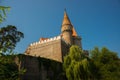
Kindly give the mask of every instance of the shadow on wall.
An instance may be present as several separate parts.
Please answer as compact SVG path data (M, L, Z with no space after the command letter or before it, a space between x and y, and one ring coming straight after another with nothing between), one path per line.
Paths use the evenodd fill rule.
M22 76L21 77L22 80L67 80L63 71L62 67L62 63L52 60L39 57L35 57L22 54L19 54L15 59L15 61L19 68L25 68L26 70L25 74Z

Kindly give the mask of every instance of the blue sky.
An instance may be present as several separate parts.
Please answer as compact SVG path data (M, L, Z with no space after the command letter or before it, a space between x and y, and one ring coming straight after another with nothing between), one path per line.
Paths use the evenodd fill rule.
M68 15L77 32L77 34L81 36L82 38L82 43L83 49L90 50L91 50L96 46L100 47L98 48L105 47L115 52L119 53L119 57L120 55L120 0L1 0L0 3L0 5L4 5L12 7L11 8L11 9L7 16L7 20L1 24L0 23L0 27L8 25L15 25L18 29L19 30L23 32L25 36L25 38L21 40L22 41L18 43L16 48L15 51L23 53L30 43L38 41L40 37L53 37L59 35L63 18L64 9L66 8Z

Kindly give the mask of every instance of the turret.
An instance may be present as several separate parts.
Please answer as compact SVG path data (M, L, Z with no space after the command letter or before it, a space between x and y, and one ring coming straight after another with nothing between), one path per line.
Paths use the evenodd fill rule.
M73 44L72 33L73 26L72 25L66 12L65 10L64 12L64 16L61 29L62 37L65 41L67 43L71 45Z

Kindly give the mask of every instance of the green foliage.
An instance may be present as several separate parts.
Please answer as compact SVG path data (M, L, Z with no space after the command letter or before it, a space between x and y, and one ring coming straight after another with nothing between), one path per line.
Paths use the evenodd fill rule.
M17 80L19 79L19 75L23 74L25 71L25 69L18 69L18 64L17 66L14 60L15 56L16 55L12 55L14 54L13 51L13 50L16 46L17 42L19 42L21 38L25 37L24 36L22 32L18 31L16 27L11 25L6 26L8 27L4 27L0 28L0 80Z
M11 53L14 48L16 47L16 43L20 41L20 39L24 37L24 34L22 32L18 31L16 27L11 25L6 26L8 27L4 27L0 28L0 53L2 54L3 53L7 53L5 52Z
M5 20L6 16L6 12L10 10L10 7L2 6L0 6L0 23L1 23Z
M0 56L0 80L20 80L20 76L24 74L26 71L26 69L22 68L19 69L19 67L16 63L15 61L16 57L22 58L22 60L24 56L20 55L3 55L5 56Z
M16 27L11 25L6 26L8 27L4 27L0 28L0 80L20 80L19 77L19 75L23 74L25 71L25 69L22 69L18 70L18 66L16 64L14 60L15 57L16 56L11 54L13 50L16 46L17 42L19 42L21 38L25 37L24 36L22 32L18 31ZM1 23L6 19L6 15L7 13L10 9L10 7L2 6L0 6L0 23ZM8 53L10 55L4 55Z
M77 46L72 46L70 49L69 54L64 57L64 61L63 66L66 73L66 78L67 76L68 80L86 80L95 79L95 77L93 75L96 73L92 72L92 70L94 66L92 62L88 57L88 55L87 57L84 53L84 51L83 51Z
M17 74L18 70L17 66L13 60L13 56L12 55L10 56L5 55L7 56L0 56L0 80L7 80L5 79L10 80L16 80L17 77L18 79L18 72Z
M119 80L120 78L120 60L116 53L111 51L106 48L102 48L100 51L97 47L95 49L91 51L91 58L94 62L98 70L99 71L95 72L99 74L99 79L102 80Z

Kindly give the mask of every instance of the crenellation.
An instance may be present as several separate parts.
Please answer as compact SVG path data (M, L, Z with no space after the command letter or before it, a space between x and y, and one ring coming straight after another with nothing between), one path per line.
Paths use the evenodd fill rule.
M39 43L35 42L35 46L36 45Z
M33 46L32 42L30 45L31 46Z
M30 46L38 45L44 43L52 41L61 39L61 36L55 36L57 37L49 38L49 39L36 42L31 43Z

